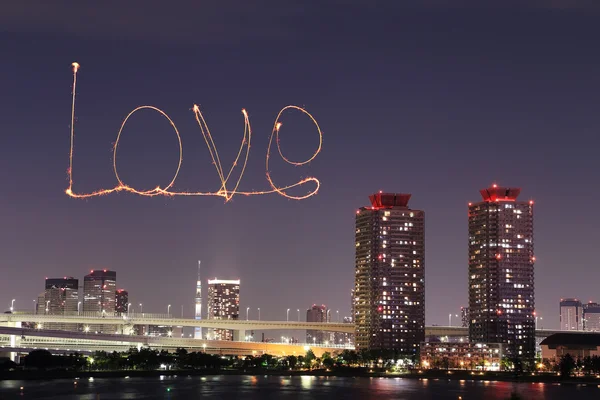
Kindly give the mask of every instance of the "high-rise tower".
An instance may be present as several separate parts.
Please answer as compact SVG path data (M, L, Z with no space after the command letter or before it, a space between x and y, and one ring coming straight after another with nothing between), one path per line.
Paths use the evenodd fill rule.
M356 214L355 244L356 248L355 259L354 318L356 329L355 343L358 349L381 350L395 350L402 354L414 354L418 352L420 342L424 341L425 317L425 303L424 276L425 262L424 211L408 209L409 194L380 193L370 195L371 207L361 207Z
M199 259L198 264L198 273L196 285L195 309L195 320L202 320L202 294L201 271L201 262ZM202 339L202 327L196 327L194 331L194 338L198 339Z
M84 277L83 300L83 312L96 312L113 316L115 312L116 294L116 272L108 270L92 270L89 274Z
M215 278L214 280L208 280L207 313L207 319L226 319L235 320L239 319L240 280L223 280ZM226 329L209 329L208 338L215 340L234 340L233 331ZM243 340L241 337L235 340Z
M483 201L469 204L468 213L469 247L469 334L471 342L486 343L505 343L505 354L510 358L533 362L535 355L534 250L533 237L533 201L517 201L521 189L494 186L480 191Z

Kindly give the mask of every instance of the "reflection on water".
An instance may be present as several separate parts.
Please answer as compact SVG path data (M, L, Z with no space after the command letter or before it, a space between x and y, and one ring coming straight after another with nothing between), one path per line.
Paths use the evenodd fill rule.
M445 379L360 378L317 377L309 376L214 376L198 377L185 375L176 377L164 376L149 378L93 378L77 380L29 381L0 381L0 399L34 399L57 400L84 399L96 400L113 399L194 399L215 398L263 399L267 398L338 399L376 400L393 399L413 400L430 399L467 400L474 399L507 400L513 392L518 392L522 398L530 400L544 399L555 400L572 398L579 400L600 399L600 386L533 383L520 383L464 380L452 381Z

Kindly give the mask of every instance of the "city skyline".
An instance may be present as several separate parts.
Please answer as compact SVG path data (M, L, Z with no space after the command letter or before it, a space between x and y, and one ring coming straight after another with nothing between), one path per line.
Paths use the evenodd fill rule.
M240 309L270 320L286 320L286 309L301 309L316 302L350 316L350 292L354 283L353 214L368 194L380 191L413 193L412 202L427 212L426 325L444 325L467 304L467 212L475 191L492 183L522 187L528 198L536 201L536 310L546 328L559 328L558 299L572 297L599 302L597 258L593 245L600 213L590 202L600 195L595 147L600 126L595 109L600 61L594 38L600 36L595 9L522 5L468 8L416 1L413 7L354 0L343 6L338 1L316 7L274 3L267 7L204 7L185 1L168 11L152 0L143 20L133 4L95 9L85 6L7 4L0 13L2 60L0 64L0 166L3 188L0 192L3 226L0 235L0 267L6 276L0 282L0 307L31 310L44 277L83 276L82 271L105 268L119 272L119 287L127 288L133 304L144 303L144 309L179 314L182 303L186 315L193 318L197 259L203 259L203 276L235 276L245 282ZM78 91L75 183L81 192L114 185L109 151L123 117L140 104L156 104L177 121L185 145L182 171L177 183L181 189L218 189L219 183L190 109L200 103L225 165L229 165L243 134L242 107L248 110L253 129L253 147L242 189L266 190L264 158L269 135L277 111L291 103L308 109L323 129L323 151L310 165L292 168L273 156L273 179L284 185L312 175L321 181L320 193L304 201L289 201L277 195L256 198L237 196L228 205L218 198L140 198L122 193L84 201L66 197L72 74L69 67L75 60L81 64L81 84ZM177 162L176 142L168 123L150 112L134 115L123 135L118 162L124 181L147 189L168 183ZM302 160L318 146L318 136L307 118L292 112L283 119L282 152L292 160Z

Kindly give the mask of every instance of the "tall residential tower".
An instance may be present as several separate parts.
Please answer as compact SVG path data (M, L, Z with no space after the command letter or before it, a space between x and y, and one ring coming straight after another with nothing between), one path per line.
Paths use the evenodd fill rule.
M240 285L240 280L223 280L215 278L214 280L208 280L207 319L226 319L235 320L239 319L239 307ZM234 340L233 331L228 329L209 329L208 338L214 340Z
M535 351L534 252L533 233L533 201L517 201L521 189L494 186L481 190L482 202L470 203L468 208L469 256L468 280L469 286L469 334L471 342L482 343L504 343L505 353L509 358L533 362Z
M402 354L417 354L420 342L424 341L425 317L425 284L424 280L425 258L424 211L408 209L410 194L380 193L370 195L371 207L361 207L356 213L355 248L355 279L353 315L356 327L355 343L358 349L381 350L395 350Z

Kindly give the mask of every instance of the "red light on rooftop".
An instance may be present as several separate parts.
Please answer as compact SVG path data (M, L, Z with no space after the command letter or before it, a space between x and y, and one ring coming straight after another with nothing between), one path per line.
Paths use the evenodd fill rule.
M532 201L531 199L529 202L530 205L533 205L534 203L533 199Z
M360 212L360 210L356 210L356 214L359 214Z
M536 257L534 255L531 260L535 262L536 261Z
M472 203L470 202L469 201L468 206L472 206Z
M493 188L497 188L499 186L497 184L493 184L492 186Z
M90 269L90 273L93 273L95 271L91 270Z
M380 194L384 192L382 191L381 189L379 192Z
M106 273L108 271L105 269L102 271Z
M536 314L535 310L533 313L533 316L537 315Z

